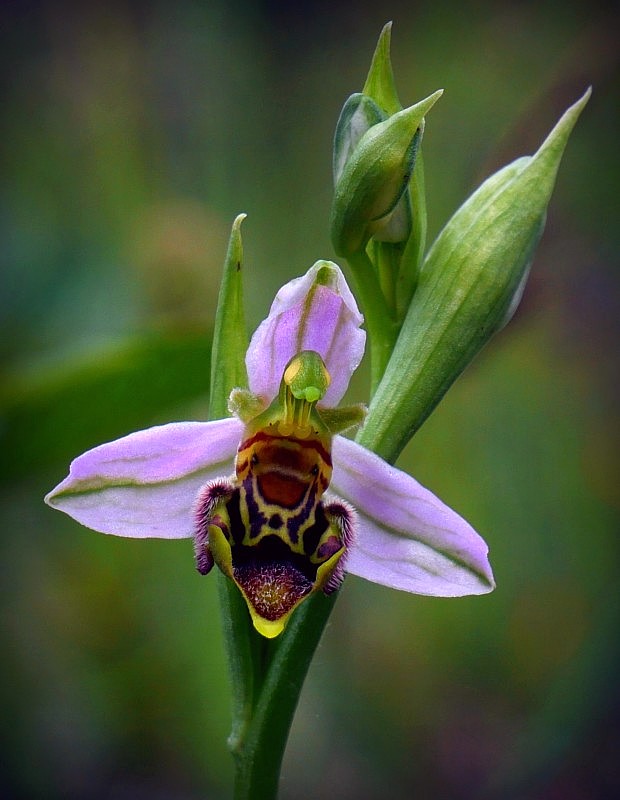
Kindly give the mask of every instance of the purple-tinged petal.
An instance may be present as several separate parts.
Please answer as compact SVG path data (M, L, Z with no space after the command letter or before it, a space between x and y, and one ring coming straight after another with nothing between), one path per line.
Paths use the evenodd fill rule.
M71 462L70 475L44 498L49 505L66 513L85 526L104 533L135 538L183 538L193 536L192 508L199 490L207 481L232 473L235 455L244 427L236 418L210 422L194 422L172 423L143 430L91 449Z
M268 318L261 323L253 335L246 356L246 362L250 391L270 401L277 394L284 369L292 357L303 350L315 350L321 355L331 376L331 383L322 401L327 408L336 406L346 391L350 378L363 356L366 333L360 328L363 318L338 266L329 261L318 261L304 276L294 279L281 288L274 299Z
M334 470L331 486L334 492L348 501L357 509L358 529L356 541L348 554L347 571L377 583L414 593L446 597L485 593L494 589L494 580L487 556L488 549L484 541L468 523L410 476L388 464L379 457L352 441L337 435L333 443Z

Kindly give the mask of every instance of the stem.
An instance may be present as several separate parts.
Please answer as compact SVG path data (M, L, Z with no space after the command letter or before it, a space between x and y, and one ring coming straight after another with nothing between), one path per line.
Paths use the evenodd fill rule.
M293 615L284 632L277 640L265 641L266 652L264 664L266 668L251 720L242 746L237 753L234 800L274 800L277 796L280 770L289 732L302 687L313 656L336 600L337 593L328 597L320 592L306 600Z
M236 586L222 573L218 570L218 590L222 615L223 632L232 690L232 715L231 730L228 740L228 748L236 760L241 749L251 720L255 699L259 689L261 657L260 646L250 620L245 603Z
M396 279L398 264L398 258L394 258L394 245L383 242L379 242L371 240L371 245L372 251L370 257L374 264L378 275L380 287L390 309L395 309L396 303Z
M379 383L387 365L397 337L397 328L380 286L373 264L365 251L361 251L348 256L348 260L356 285L364 313L370 341L371 367L371 397Z

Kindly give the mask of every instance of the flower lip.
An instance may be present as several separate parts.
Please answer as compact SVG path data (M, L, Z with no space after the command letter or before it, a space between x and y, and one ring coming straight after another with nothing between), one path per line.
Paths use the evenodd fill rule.
M281 446L277 443L264 445L260 451L260 458L255 456L254 473L257 474L275 472L282 475L288 475L301 479L309 476L316 462L316 458L306 449Z
M254 548L243 548L234 554L233 576L256 611L262 618L272 622L284 616L307 595L312 591L315 574L311 580L302 568L295 564L295 555L289 551L279 553L270 558L255 552ZM280 539L275 536L263 541L271 549L282 544Z

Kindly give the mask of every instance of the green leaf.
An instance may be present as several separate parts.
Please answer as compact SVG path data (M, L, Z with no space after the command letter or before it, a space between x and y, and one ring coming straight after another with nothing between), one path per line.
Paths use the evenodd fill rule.
M65 465L81 451L157 422L168 421L174 413L173 408L204 396L205 417L207 408L206 395L209 385L211 334L203 330L187 332L174 331L145 334L77 359L69 364L52 365L33 374L14 374L7 377L0 388L0 444L3 454L0 464L0 479L21 478L56 464Z
M227 404L230 393L236 387L245 388L247 384L247 375L245 365L245 355L248 344L243 298L242 274L243 250L240 227L246 215L240 213L233 222L218 300L214 329L211 372L210 419L218 419L228 416Z

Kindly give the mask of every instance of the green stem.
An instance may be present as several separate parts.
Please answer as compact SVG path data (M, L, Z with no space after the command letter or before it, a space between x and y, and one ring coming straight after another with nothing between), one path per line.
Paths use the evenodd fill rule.
M217 578L226 653L232 690L232 715L231 732L228 739L228 747L234 759L238 762L238 754L242 748L251 720L256 696L259 690L262 655L257 635L253 628L243 599L234 583L218 570Z
M236 758L235 800L274 800L277 796L280 770L289 732L304 681L315 651L336 599L336 594L327 597L320 592L307 599L293 615L284 633L277 639L264 642L266 647L263 680L245 736Z
M378 275L380 287L390 309L395 309L396 305L396 279L398 272L398 264L401 253L398 252L397 246L391 243L381 242L371 240L371 253L370 257L374 264Z
M379 383L387 365L397 337L397 327L381 289L375 269L365 250L349 255L348 260L354 279L364 314L370 341L371 369L371 397Z

